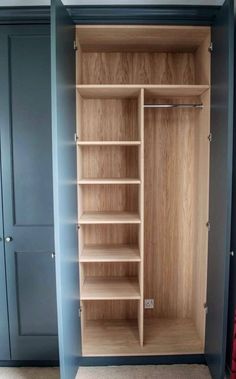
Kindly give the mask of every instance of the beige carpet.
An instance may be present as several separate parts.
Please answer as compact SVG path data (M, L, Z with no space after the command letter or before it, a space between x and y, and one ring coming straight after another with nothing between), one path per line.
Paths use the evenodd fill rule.
M211 379L209 371L207 367L203 365L170 365L166 366L130 366L108 367L81 367L78 372L76 379Z
M0 379L59 379L60 377L58 368L0 368Z
M108 367L81 367L78 372L76 379L211 379L208 368L202 365L170 365L168 366L130 366ZM55 368L0 368L0 379L59 379L59 369Z

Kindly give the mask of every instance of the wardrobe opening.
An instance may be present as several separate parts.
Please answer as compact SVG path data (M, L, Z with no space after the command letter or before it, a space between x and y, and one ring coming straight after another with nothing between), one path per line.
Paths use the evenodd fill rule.
M210 51L211 31L209 27L171 26L92 26L76 26L76 42L77 46L76 63L78 202L78 222L82 349L82 356L167 355L204 353L206 308L208 229L210 126Z

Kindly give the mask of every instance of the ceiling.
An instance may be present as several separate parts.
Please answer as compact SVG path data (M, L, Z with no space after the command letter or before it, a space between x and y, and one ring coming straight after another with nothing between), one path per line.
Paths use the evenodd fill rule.
M224 0L62 0L65 5L206 5L222 5L224 2ZM0 6L33 6L50 5L50 0L0 0Z

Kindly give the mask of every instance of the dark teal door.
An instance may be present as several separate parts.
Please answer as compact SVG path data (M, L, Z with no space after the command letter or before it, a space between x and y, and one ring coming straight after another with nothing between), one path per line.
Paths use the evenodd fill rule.
M9 330L8 317L7 293L6 278L5 253L4 255L3 227L2 203L2 194L1 171L1 164L0 166L0 342L0 360L9 360L10 358ZM0 70L2 65L1 54L0 56ZM0 113L0 125L1 123L1 111Z
M4 230L4 238L8 300L11 355L12 360L50 360L57 359L57 330L54 250L53 227L52 163L50 89L50 38L48 26L3 27L1 35L1 52L0 89L1 105L0 110L3 208Z
M205 347L206 357L213 379L224 379L226 345L227 323L227 309L228 291L230 248L231 197L232 167L233 119L233 75L234 63L233 59L234 51L234 18L233 1L227 0L222 8L219 12L212 30L213 51L212 54L212 112L211 129L212 135L210 163L210 208L209 219L211 227L209 234L208 282L207 291L207 300L208 310L206 322L206 343Z
M78 368L78 361L80 354L80 334L79 301L78 257L77 200L76 148L74 136L76 130L75 115L75 55L73 47L75 35L75 29L65 8L59 0L52 1L51 35L52 53L51 57L52 87L52 110L53 122L52 126L53 146L53 169L54 203L55 244L56 258L57 294L58 310L59 342L61 379L74 379Z

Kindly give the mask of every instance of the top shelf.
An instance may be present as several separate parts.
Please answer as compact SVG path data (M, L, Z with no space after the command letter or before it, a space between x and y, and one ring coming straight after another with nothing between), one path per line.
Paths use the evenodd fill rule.
M194 26L158 25L77 25L76 29L77 39L83 52L118 52L116 51L127 52L164 52L195 52L196 50L210 34L210 27L206 26L198 26L197 28Z
M158 96L163 97L171 97L200 96L209 89L209 85L77 85L76 87L80 94L84 98L90 99L99 98L137 98L139 95L141 89L143 88L145 97L154 97Z

